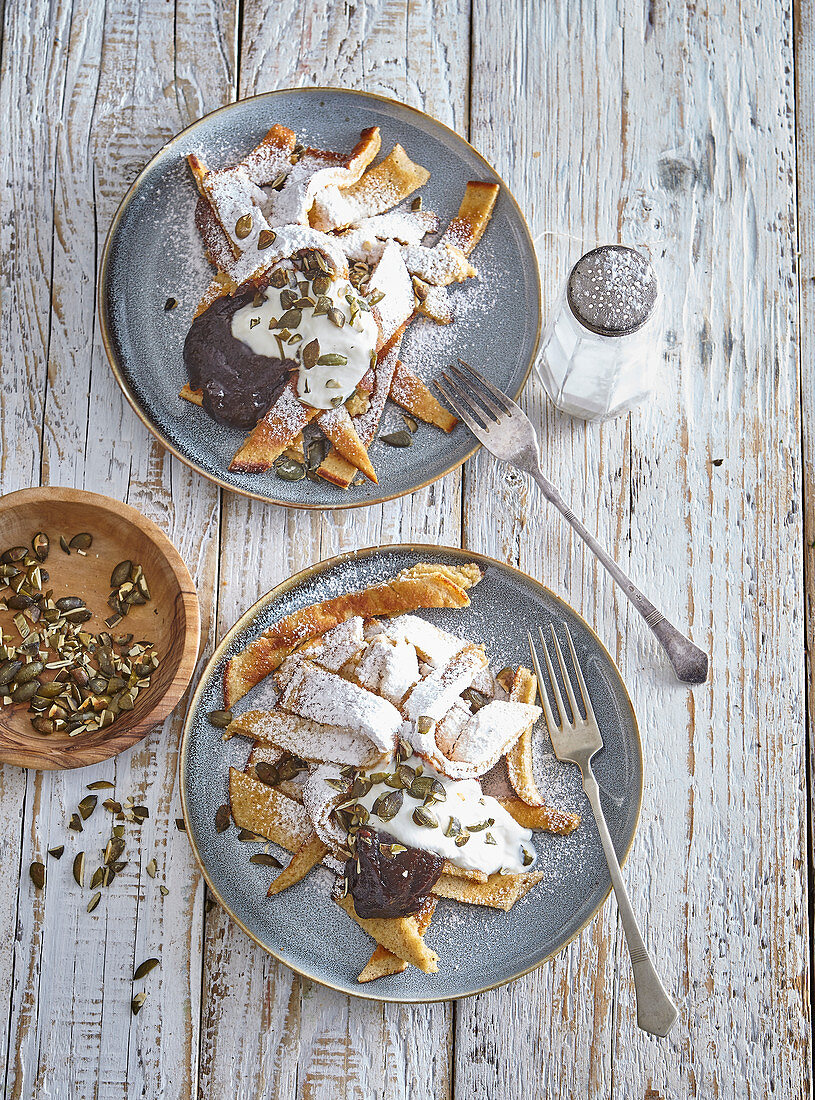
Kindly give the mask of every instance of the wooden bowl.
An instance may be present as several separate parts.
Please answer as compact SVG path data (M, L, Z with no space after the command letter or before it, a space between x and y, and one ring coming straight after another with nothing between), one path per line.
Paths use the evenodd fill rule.
M63 733L41 734L32 728L27 703L0 705L0 762L38 769L76 768L101 762L134 745L172 712L186 691L192 676L200 643L200 616L196 589L185 564L171 542L155 524L124 503L104 496L71 488L45 487L19 491L0 498L0 552L15 545L30 546L33 535L42 530L50 537L50 552L43 567L50 574L46 587L53 589L54 598L73 594L82 598L94 617L82 628L90 632L133 633L135 640L151 640L161 661L148 686L138 693L133 709L120 715L107 729L85 732L73 738ZM145 606L134 606L116 627L110 629L103 620L113 613L107 603L113 566L125 559L142 565L152 597ZM81 531L90 533L94 540L86 556L64 553L59 546L60 534L68 540ZM0 611L0 630L18 640L11 611Z

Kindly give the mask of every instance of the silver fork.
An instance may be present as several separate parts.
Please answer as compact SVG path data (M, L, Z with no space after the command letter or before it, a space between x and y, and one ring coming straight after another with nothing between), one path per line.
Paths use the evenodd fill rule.
M483 445L497 458L530 475L540 487L544 495L559 511L587 545L622 589L662 645L679 680L691 684L701 684L707 679L708 656L679 631L634 584L566 504L556 487L545 476L540 467L538 439L534 427L519 406L495 387L463 360L458 359L471 376L452 364L449 369L453 377L442 372L443 381L436 381L437 387L453 409Z
M566 627L566 633L585 716L581 716L555 628L550 627L572 718L568 716L542 630L538 630L547 668L549 682L558 712L559 724L555 720L532 635L528 633L529 648L539 685L539 692L553 749L558 760L575 763L581 771L584 790L592 807L615 893L631 961L637 1002L637 1021L640 1029L663 1038L670 1030L678 1016L676 1007L661 983L644 943L627 894L620 867L601 805L598 785L591 766L592 757L604 746L571 636Z

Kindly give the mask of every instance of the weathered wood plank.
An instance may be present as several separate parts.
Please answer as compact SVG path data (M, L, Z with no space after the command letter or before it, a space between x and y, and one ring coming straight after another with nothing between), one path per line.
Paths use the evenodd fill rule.
M813 738L813 701L815 697L815 669L812 656L815 643L815 445L815 381L813 377L813 349L815 345L814 305L815 275L815 225L813 203L815 196L815 135L812 122L815 109L815 7L806 0L795 6L794 48L794 67L796 98L797 207L798 241L799 360L801 375L801 398L804 566L803 600L805 621L806 679L808 691L807 737L808 755L807 761L810 808L810 845L814 843L815 809L812 802L813 776L815 772L815 742ZM808 877L810 914L812 913L813 869L815 865L815 852L811 846L806 861L795 865L796 874ZM805 967L795 985L801 987L804 996L811 996L813 976L811 966L807 975ZM812 1063L805 1078L808 1097L813 1094ZM810 915L810 962L812 957L813 923Z
M333 1098L343 1086L348 1097L449 1096L452 1088L447 1067L451 1009L442 1005L398 1010L356 1001L300 981L268 959L237 930L212 913L207 928L205 987L218 974L233 996L205 1003L201 1072L201 1096L216 1096L229 1088L233 1064L245 1067L245 1095ZM468 44L468 5L463 3L436 10L428 1L350 6L335 3L304 8L287 2L277 5L273 21L262 4L245 5L240 94L245 95L277 87L315 83L362 88L403 99L462 129L466 119ZM284 510L233 496L225 496L222 555L242 581L223 586L218 630L222 633L252 600L291 573L332 554L372 544L414 541L459 545L460 535L459 474L401 500L368 509L318 515Z
M601 571L527 488L517 494L512 477L481 456L465 479L465 516L472 545L518 561L571 600L615 647L643 725L647 766L643 821L626 875L661 972L685 1003L672 1039L660 1046L636 1030L629 966L612 902L591 929L546 972L458 1007L455 1081L462 1096L499 1090L501 1096L733 1095L762 1090L770 1080L784 1097L804 1095L809 1055L805 908L800 859L804 836L801 613L796 594L801 567L795 301L792 97L789 20L782 5L766 3L749 16L726 4L712 20L690 10L585 5L531 20L523 4L493 20L491 7L477 2L474 15L473 141L485 143L500 119L513 118L516 142L497 156L541 232L550 303L556 283L585 244L619 239L651 250L668 292L665 371L658 398L626 420L599 428L553 416L533 386L527 405L543 432L545 465L635 578L712 652L712 683L692 694L672 681L657 646ZM480 502L491 493L504 507L498 532L478 519ZM745 1044L720 1041L725 1033L745 1036Z
M179 717L110 764L89 771L29 776L24 811L23 869L49 845L67 844L62 863L50 862L45 894L35 898L26 874L21 881L10 1038L14 1058L6 1082L8 1096L190 1096L195 1089L197 1070L203 891L184 836L176 831ZM32 114L23 93L13 100L21 128L36 148L53 148L50 164L29 189L40 222L53 231L53 249L46 286L50 285L51 310L42 368L48 367L43 466L46 481L99 488L131 502L169 531L202 589L204 630L211 633L218 544L218 491L162 452L126 405L109 370L100 341L94 340L96 272L102 241L117 204L133 175L165 139L191 120L190 114L219 104L234 72L234 41L220 0L205 9L181 5L175 13L157 0L134 9L130 4L31 5L31 26L18 6L14 13L31 39L21 55L42 39L53 44L55 62L30 77L43 104ZM126 867L92 915L85 913L91 890L81 891L70 876L73 853L86 850L89 879L110 833L109 817L99 806L81 834L66 832L67 820L89 781L102 776L116 780L116 797L131 795L149 807L151 818L140 831L127 825ZM153 954L163 962L142 985L150 994L139 1016L130 1015L133 967ZM197 52L194 79L175 84L175 65L188 65L191 48ZM144 870L152 856L160 867L154 880ZM165 899L158 886L166 880L171 890ZM35 14L48 30L37 35ZM27 191L23 177L12 185Z

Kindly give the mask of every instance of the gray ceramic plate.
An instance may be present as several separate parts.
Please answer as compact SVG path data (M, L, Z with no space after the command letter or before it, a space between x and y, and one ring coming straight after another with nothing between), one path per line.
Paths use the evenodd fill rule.
M576 768L554 761L544 728L539 727L536 769L555 803L582 813L583 824L568 838L534 834L541 867L547 878L507 913L440 899L426 941L440 955L439 972L431 976L411 967L402 974L361 986L355 982L374 944L329 898L333 876L323 867L272 900L265 896L274 871L248 862L259 846L239 841L234 827L218 835L214 827L215 810L226 801L228 766L244 767L250 744L238 736L225 743L205 716L223 706L222 679L225 661L288 612L339 593L365 587L419 561L477 561L486 574L471 594L471 607L457 611L422 611L422 615L443 627L485 644L493 664L515 666L529 662L525 631L569 625L606 745L594 762L610 831L621 860L628 853L638 820L642 789L642 759L638 728L629 697L615 665L595 634L574 611L533 579L490 558L455 549L414 546L370 548L323 562L291 578L266 595L239 620L214 652L194 695L183 733L181 757L182 800L189 839L212 892L247 933L266 950L298 972L333 988L376 1000L416 1002L460 998L506 982L534 968L562 949L592 918L610 892L610 881L599 838ZM257 706L263 683L243 699L237 711Z
M472 362L503 391L516 396L524 384L537 347L540 330L540 284L534 247L521 210L499 176L463 138L423 113L395 101L359 92L310 88L274 92L231 104L202 118L165 145L138 176L123 201L110 229L102 258L99 301L102 336L115 376L140 419L178 457L213 481L244 494L295 507L328 508L367 505L408 493L457 468L475 449L472 435L461 425L450 435L422 424L410 450L375 442L370 453L380 481L341 491L321 481L285 482L270 473L255 475L228 472L229 462L245 434L220 425L177 395L186 378L182 357L183 343L196 306L212 275L193 223L197 193L184 157L192 150L202 151L207 163L217 167L235 162L255 145L275 120L290 126L308 145L339 150L352 149L363 127L380 126L383 154L399 141L414 160L431 168L431 178L421 192L426 209L437 211L444 225L455 214L468 179L494 180L502 186L490 225L472 257L482 277L450 290L458 319L447 327L419 318L411 324L403 344L402 359L426 379L458 355ZM381 432L405 427L398 411L390 405ZM163 306L171 296L180 304L168 313Z

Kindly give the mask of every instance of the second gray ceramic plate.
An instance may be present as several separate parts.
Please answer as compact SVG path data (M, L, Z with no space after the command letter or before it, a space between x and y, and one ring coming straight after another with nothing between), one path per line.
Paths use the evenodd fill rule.
M454 470L475 450L473 436L461 425L450 435L421 424L410 449L395 448L375 441L370 452L380 484L368 483L342 491L322 481L287 482L269 474L230 473L227 466L245 434L221 425L177 395L186 378L182 357L183 345L196 306L212 275L193 222L197 193L184 157L197 150L213 168L236 162L252 148L275 121L293 128L302 142L326 149L351 150L363 128L377 125L381 128L383 155L399 141L414 160L431 170L431 178L421 191L425 207L440 214L442 227L454 216L468 180L492 180L502 185L492 219L472 258L481 276L449 291L457 319L447 327L419 318L409 326L400 357L426 380L459 355L469 361L503 391L517 397L528 375L540 335L540 283L534 246L521 211L501 179L466 141L434 119L401 103L374 95L333 89L280 90L235 103L209 114L171 140L146 166L127 193L114 220L103 254L99 298L102 334L114 373L131 405L148 428L183 461L217 483L244 494L294 507L331 508L372 504L408 493ZM393 406L383 419L382 433L405 426ZM171 296L180 303L167 313L164 305Z
M564 623L571 631L605 743L594 764L610 832L621 860L627 855L636 829L642 794L642 761L638 727L628 695L613 661L589 626L570 608L533 579L490 558L455 549L414 546L370 548L321 563L285 581L251 608L223 639L206 668L191 703L181 745L181 791L189 838L212 893L249 935L267 951L303 975L345 992L376 1000L416 1002L459 998L506 982L537 966L560 950L590 921L610 892L610 880L598 834L575 767L555 761L542 723L538 725L535 756L537 775L553 803L581 813L582 825L569 837L534 834L544 880L508 912L440 899L425 939L439 955L439 972L429 975L411 967L401 974L359 986L356 979L373 949L373 941L329 898L334 875L319 867L299 883L270 900L265 894L275 872L248 861L263 846L239 841L236 828L215 832L215 811L227 800L228 766L244 767L251 747L241 736L225 742L206 716L223 705L222 681L225 662L284 615L325 598L374 584L419 561L476 561L484 572L467 609L422 611L422 615L441 627L484 644L493 665L530 664L525 632L553 624L564 639ZM236 711L261 706L262 683L244 698Z

